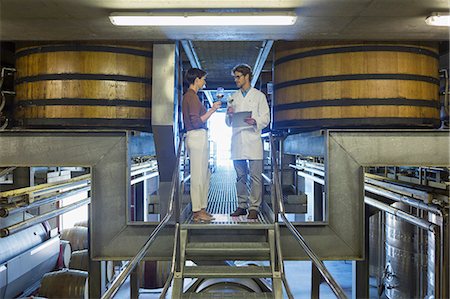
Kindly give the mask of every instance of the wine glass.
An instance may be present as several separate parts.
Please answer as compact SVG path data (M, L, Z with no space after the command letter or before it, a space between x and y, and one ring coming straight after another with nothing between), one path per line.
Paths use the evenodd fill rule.
M224 88L222 87L218 87L216 93L216 95L217 99L221 101L224 96Z

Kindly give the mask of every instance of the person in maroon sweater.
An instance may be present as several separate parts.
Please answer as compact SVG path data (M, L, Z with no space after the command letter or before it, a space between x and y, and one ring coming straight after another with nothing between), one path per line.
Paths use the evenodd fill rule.
M202 222L214 220L211 214L206 211L210 176L208 164L209 154L207 127L206 123L209 118L221 105L220 101L215 102L211 108L207 111L198 98L197 92L205 86L207 73L201 69L195 68L190 68L185 75L185 83L190 86L183 97L182 108L184 127L186 131L186 145L190 160L191 183L190 188L191 201L192 205L193 219L196 222Z

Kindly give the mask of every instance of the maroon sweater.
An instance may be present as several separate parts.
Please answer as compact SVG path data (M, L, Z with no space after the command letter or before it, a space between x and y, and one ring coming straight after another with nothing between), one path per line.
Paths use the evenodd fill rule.
M201 121L200 117L206 113L206 108L202 104L199 99L195 91L189 88L183 96L182 109L184 126L187 131L198 129L207 129L206 123Z

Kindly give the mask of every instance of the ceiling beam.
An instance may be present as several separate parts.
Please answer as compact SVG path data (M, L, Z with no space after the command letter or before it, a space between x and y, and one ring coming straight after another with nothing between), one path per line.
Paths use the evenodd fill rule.
M192 41L188 40L182 40L181 43L184 50L189 60L192 67L202 69L201 64L196 52L195 51ZM202 90L205 95L211 107L212 107L213 103L213 97L211 93L211 91L206 90Z
M253 68L253 77L251 82L251 86L254 87L260 75L266 61L274 42L273 40L265 40L263 42L258 55L257 59Z

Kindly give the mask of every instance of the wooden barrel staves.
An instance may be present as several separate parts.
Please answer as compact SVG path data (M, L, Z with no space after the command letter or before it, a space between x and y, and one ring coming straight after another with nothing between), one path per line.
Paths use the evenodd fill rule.
M293 128L304 130L328 128L439 128L439 97L438 52L437 44L429 43L383 43L373 42L367 43L281 42L276 45L275 76L274 127L278 129Z
M65 269L58 271L52 272L45 274L41 282L41 286L39 290L39 295L48 298L88 298L88 272L82 271Z
M64 240L69 241L71 246L72 252L85 249L88 249L88 237L87 239L88 232L88 228L86 227L79 226L75 226L73 227L61 230L61 237L60 235L61 240Z
M152 48L150 44L111 45L84 43L86 44L53 44L34 46L26 46L16 49L16 107L15 118L19 126L35 128L110 128L131 129L145 131L151 131L151 102Z
M69 264L69 268L71 269L83 271L88 271L89 263L89 257L87 248L82 250L80 250L72 252L72 256Z

